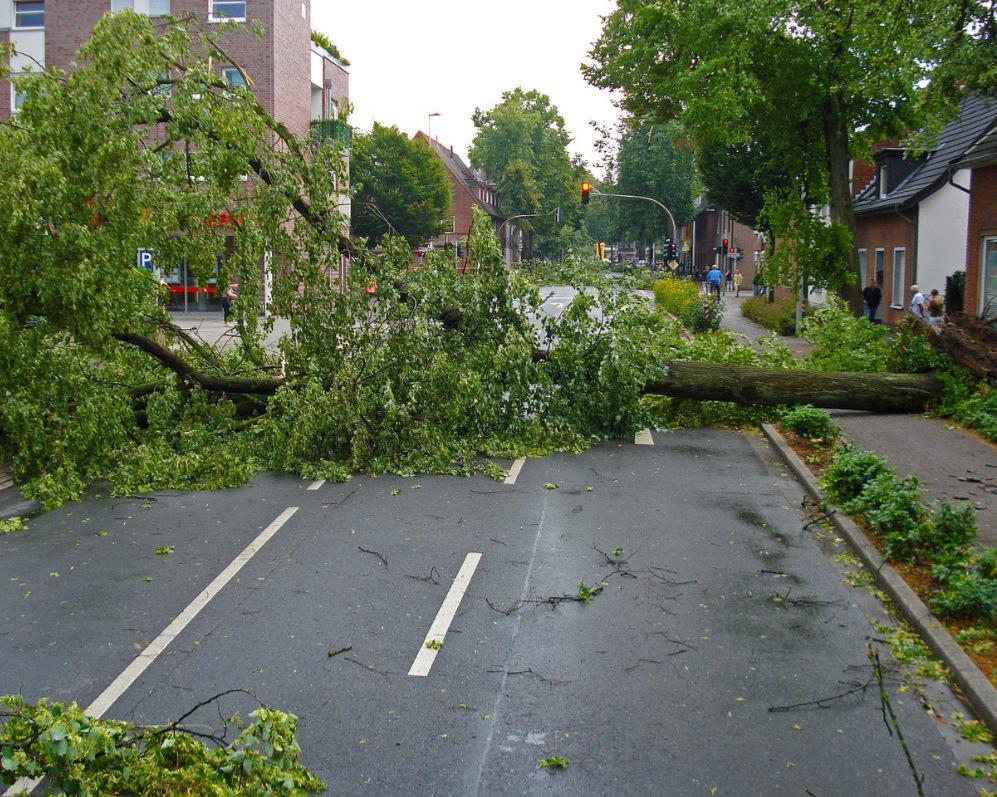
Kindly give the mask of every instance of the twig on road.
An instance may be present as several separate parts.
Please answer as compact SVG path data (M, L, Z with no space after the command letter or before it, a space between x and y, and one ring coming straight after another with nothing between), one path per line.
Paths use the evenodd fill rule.
M384 564L387 569L388 566L388 562L385 557L381 554L375 551L358 546L358 550L362 551L362 552L376 556Z
M436 568L432 565L429 575L424 577L406 574L406 577L427 583L431 583L435 585L439 585L439 573Z
M867 646L867 656L873 667L874 676L879 690L883 719L891 736L895 735L900 744L905 756L917 789L918 797L925 797L923 789L924 775L919 773L914 762L908 745L903 735L897 718L890 701L889 695L885 687L882 674L882 668L879 657L879 652L873 648L873 644L869 642ZM887 714L891 720L887 723Z
M339 655L343 653L348 652L353 650L352 645L344 647L335 650L330 650L328 653L328 657L331 658Z

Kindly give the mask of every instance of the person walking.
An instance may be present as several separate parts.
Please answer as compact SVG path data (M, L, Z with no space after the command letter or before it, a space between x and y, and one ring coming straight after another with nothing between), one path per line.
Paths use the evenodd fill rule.
M230 321L232 305L239 297L239 284L233 282L227 286L223 293L220 301L223 311L223 315L224 323L228 324Z
M733 277L733 281L735 292L736 298L739 298L739 294L740 290L743 280L743 276L739 270L735 270Z
M932 289L927 304L927 320L933 327L937 327L941 326L944 320L944 300L938 289Z
M723 276L723 274L718 266L714 265L707 273L708 293L715 293L718 299L720 299Z
M926 303L925 298L918 285L915 284L910 287L913 293L909 306L909 312L915 316L919 320L925 320L926 314L925 307Z
M870 276L868 281L868 285L863 289L862 293L864 305L864 311L866 319L871 323L875 323L875 319L877 311L882 299L882 291L876 283L874 278Z
M733 271L729 266L725 275L725 292L733 291Z

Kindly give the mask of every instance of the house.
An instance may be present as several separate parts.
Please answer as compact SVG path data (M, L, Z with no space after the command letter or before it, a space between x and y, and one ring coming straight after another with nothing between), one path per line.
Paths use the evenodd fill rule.
M688 243L687 258L688 268L694 276L716 264L725 274L728 268L740 271L743 276L742 285L750 289L755 272L758 267L762 246L756 233L751 227L735 220L729 212L709 204L702 196L697 204L698 210L693 220L686 225L682 237Z
M297 137L319 139L333 136L349 145L351 131L343 117L349 102L349 73L340 59L312 41L311 0L71 0L0 0L0 42L10 42L17 50L11 60L12 72L24 72L50 66L71 70L78 50L104 14L128 9L151 17L154 21L168 14L177 17L193 13L205 27L227 20L244 22L250 30L260 22L264 31L260 39L251 33L228 32L223 39L225 48L251 79L253 92L266 110ZM214 281L200 286L182 269L166 270L165 276L171 288L171 309L210 309L218 306ZM17 113L24 96L15 90L11 81L0 80L0 120ZM242 74L230 64L217 63L217 74L233 83L243 84ZM347 187L341 186L340 207L348 223L350 211ZM266 286L270 285L269 268L264 266ZM346 266L343 261L338 277L342 280Z
M914 283L927 295L932 288L944 292L947 278L966 267L970 208L970 169L959 165L960 160L997 123L997 100L972 95L963 101L959 117L944 129L933 152L917 155L899 146L884 146L874 153L873 177L859 192L854 204L856 223L855 243L864 285L871 274L883 290L882 320L893 325L902 318Z
M506 219L499 208L499 200L495 183L490 181L482 171L470 168L452 148L444 146L420 130L415 136L428 144L435 155L443 162L451 187L451 205L446 231L432 240L433 245L441 247L459 244L469 233L473 217L473 208L478 207L490 216L495 230L509 259L511 246L515 236L515 230L505 223Z
M978 140L955 164L958 169L970 171L969 217L967 225L964 310L969 315L990 319L997 319L997 126L991 126L989 132Z

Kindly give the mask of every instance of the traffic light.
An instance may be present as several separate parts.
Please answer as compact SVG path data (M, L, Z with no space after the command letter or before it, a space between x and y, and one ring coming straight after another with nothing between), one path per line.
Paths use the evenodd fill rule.
M669 261L675 260L677 256L676 253L676 247L675 242L671 239L667 239L665 243L666 243L666 260Z
M589 182L586 181L581 184L581 203L586 206L589 203L590 197L591 186Z
M725 238L722 242L723 252L726 253L728 249L729 245L729 240Z

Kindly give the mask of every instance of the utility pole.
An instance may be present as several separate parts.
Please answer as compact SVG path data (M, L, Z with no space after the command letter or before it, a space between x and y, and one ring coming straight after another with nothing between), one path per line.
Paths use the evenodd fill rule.
M671 223L673 235L672 240L677 242L678 238L677 231L677 226L671 212L664 204L657 200L650 197L637 195L630 195L601 192L591 187L590 194L597 196L634 199L652 202L663 210L666 214ZM653 268L654 247L654 243L652 239L652 266ZM587 182L583 186L583 197L586 191ZM583 198L583 204L586 203Z

